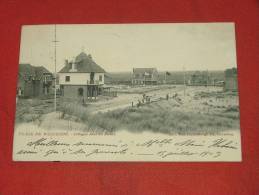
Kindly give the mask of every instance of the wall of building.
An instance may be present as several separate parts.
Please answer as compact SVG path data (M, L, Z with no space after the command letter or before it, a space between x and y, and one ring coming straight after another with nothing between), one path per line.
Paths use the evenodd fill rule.
M237 70L236 68L232 68L230 69L226 69L224 73L225 73L224 84L224 90L227 91L237 91L238 87L237 74Z
M87 84L87 81L91 80L90 79L90 73L59 73L59 84L62 85L76 85ZM70 81L68 82L66 82L66 76L70 76Z
M43 91L43 83L37 80L38 81L34 81L32 82L33 90L33 96L35 97L40 96L44 94Z
M32 97L33 95L33 86L32 82L25 82L23 92L24 95L22 96L27 97Z
M65 85L61 88L62 90L62 96L66 97L67 98L78 98L80 97L79 92L79 88L82 88L83 90L83 97L86 97L87 95L87 86L75 85Z
M237 82L237 77L227 77L226 79L225 77L225 81L224 90L227 91L237 91L238 87Z
M88 83L89 81L90 83L90 73L59 73L59 84L62 85L83 85ZM104 84L104 73L95 73L94 76L94 80L99 82L99 84ZM70 81L68 82L66 82L66 76L70 76ZM101 74L102 78L102 81L99 81L99 77Z
M48 83L50 84L44 86L43 82L38 80L34 81L26 81L23 79L19 79L17 87L17 95L18 95L21 97L30 98L42 96L47 95L55 93L54 92L52 88L52 83ZM21 94L19 95L19 89Z
M65 97L66 98L84 98L86 99L92 97L97 97L99 94L100 90L100 86L92 85L61 85L61 96Z
M146 84L149 85L147 84L153 85L157 84L157 80L151 79L137 79L133 78L132 80L132 84L135 85L139 85Z

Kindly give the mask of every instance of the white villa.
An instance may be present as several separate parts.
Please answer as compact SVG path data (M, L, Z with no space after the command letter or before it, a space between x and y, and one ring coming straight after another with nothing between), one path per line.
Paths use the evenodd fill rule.
M104 83L104 76L105 70L95 63L90 55L85 54L87 53L82 52L76 57L74 61L69 62L66 59L65 65L59 72L59 80L61 95L68 98L82 98L86 99L96 97L101 94Z

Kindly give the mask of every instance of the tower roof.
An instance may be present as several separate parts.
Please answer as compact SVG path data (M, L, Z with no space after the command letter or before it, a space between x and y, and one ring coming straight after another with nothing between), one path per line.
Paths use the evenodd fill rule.
M74 64L75 62L76 67L74 72L85 73L95 72L96 73L105 73L105 71L102 67L95 63L90 54L88 56L86 53L82 52L77 56L76 56L75 60ZM61 73L66 73L71 72L72 64L72 62L71 62L67 64L58 72Z

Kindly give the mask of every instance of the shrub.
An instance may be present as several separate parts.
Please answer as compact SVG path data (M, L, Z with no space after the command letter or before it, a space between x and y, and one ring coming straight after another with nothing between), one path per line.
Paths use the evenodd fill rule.
M239 128L239 120L238 112L226 112L215 114L190 113L182 111L178 111L171 109L164 108L155 103L151 106L149 105L138 108L132 107L123 109L119 109L103 113L99 113L90 115L87 108L75 103L66 103L61 106L61 110L67 115L72 115L77 117L89 127L102 130L113 131L121 129L127 129L134 132L147 130L155 132L165 133L170 134L198 134L202 133L209 134L213 134L223 130Z

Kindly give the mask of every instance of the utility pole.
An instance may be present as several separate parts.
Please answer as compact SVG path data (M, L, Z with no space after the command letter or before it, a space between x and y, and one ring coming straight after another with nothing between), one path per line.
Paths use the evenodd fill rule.
M56 89L56 78L57 80L56 76L57 78L56 62L56 52L57 42L58 42L56 38L56 23L54 26L54 42L53 40L54 44L54 58L55 72L55 79L54 77L55 83L54 81L55 85L54 98L54 109L56 113L57 107L57 102L56 98L57 100L56 94L57 90Z
M184 75L183 74L184 80L184 97L186 93L186 80L185 82L186 78L185 71L185 67L183 65L183 69Z
M206 78L207 82L206 80L207 83L206 84L208 92L209 92L209 86L208 88L209 82L209 72L207 68L207 80Z
M165 84L167 84L167 72L165 72Z

